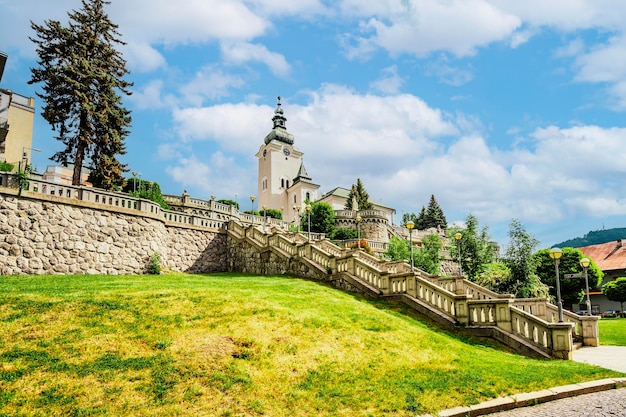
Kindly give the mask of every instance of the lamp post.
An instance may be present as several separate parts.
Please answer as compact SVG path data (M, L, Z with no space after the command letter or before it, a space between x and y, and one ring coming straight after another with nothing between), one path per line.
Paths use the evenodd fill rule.
M252 225L254 225L255 216L254 213L254 206L255 196L250 196L250 198L252 206L252 213L251 211L252 219Z
M586 292L586 298L587 312L590 317L592 315L591 310L591 304L589 292L588 275L588 268L590 264L590 260L587 258L583 258L579 261L582 268L583 266L585 276Z
M460 275L458 276L462 276L463 275L462 271L461 254L460 241L462 237L462 234L459 232L457 232L454 236L457 242L457 249L459 261L459 267Z
M28 164L28 155L25 150L29 150L37 152L41 152L41 150L36 148L27 147L23 147L22 158L22 159L25 163L24 168L25 170Z
M563 253L560 248L552 248L549 253L550 257L553 259L555 267L556 275L557 300L558 314L558 321L559 323L563 322L563 310L561 296L560 285L559 270L558 265L559 267L559 261Z
M310 214L311 216L311 205L309 204L308 203L305 207L306 210L308 215L308 240L310 243L310 233L311 219Z
M361 238L360 237L360 223L362 219L361 216L357 215L356 219L357 225L357 232L358 242L357 240L359 250L361 249L360 242Z
M409 231L409 235L410 255L410 259L411 271L415 270L414 269L413 247L412 240L412 231L415 225L413 221L407 221L406 226Z

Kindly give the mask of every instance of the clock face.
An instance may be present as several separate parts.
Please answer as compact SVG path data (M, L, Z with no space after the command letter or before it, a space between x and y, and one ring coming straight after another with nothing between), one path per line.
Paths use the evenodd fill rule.
M290 155L290 151L289 149L285 147L284 149L283 147L283 151L284 155L288 156Z

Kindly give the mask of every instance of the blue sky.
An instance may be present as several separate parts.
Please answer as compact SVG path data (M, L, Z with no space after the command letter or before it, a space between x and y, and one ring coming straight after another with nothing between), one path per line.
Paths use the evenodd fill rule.
M472 212L502 246L506 246L509 221L516 217L545 247L592 230L624 226L626 217L626 2L615 0L298 0L114 0L105 8L121 32L134 93L124 101L132 111L133 125L123 162L145 179L159 182L165 194L181 194L184 188L194 197L237 198L244 209L250 208L249 196L256 193L257 162L254 156L270 128L277 95L281 95L289 130L295 137L295 146L305 153L306 168L323 193L337 186L348 187L360 177L372 199L402 212L418 212L433 193L451 223L462 221ZM80 7L80 0L0 0L0 49L10 56L1 86L32 97L38 87L27 84L35 58L29 19L41 24L46 18L67 22L66 12ZM40 171L51 163L47 158L60 149L49 126L37 115L32 146L43 150L32 157Z

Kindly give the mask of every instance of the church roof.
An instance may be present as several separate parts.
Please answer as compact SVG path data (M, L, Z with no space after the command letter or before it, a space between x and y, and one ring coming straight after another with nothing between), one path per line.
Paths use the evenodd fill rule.
M264 143L267 144L274 140L288 144L293 146L294 140L293 135L287 132L286 127L286 118L284 115L284 111L281 106L280 98L282 97L278 96L278 102L272 119L273 123L273 128L271 132L264 138Z

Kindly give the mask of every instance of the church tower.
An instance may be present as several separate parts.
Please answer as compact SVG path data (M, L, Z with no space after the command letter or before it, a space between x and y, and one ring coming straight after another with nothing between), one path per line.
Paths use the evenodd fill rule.
M279 96L273 119L273 128L265 138L263 144L256 155L258 159L258 203L257 210L261 211L263 206L269 209L283 210L283 220L292 221L297 217L297 207L302 213L307 200L312 202L317 200L319 185L313 183L304 166L303 155L294 145L294 137L286 130L286 120Z

